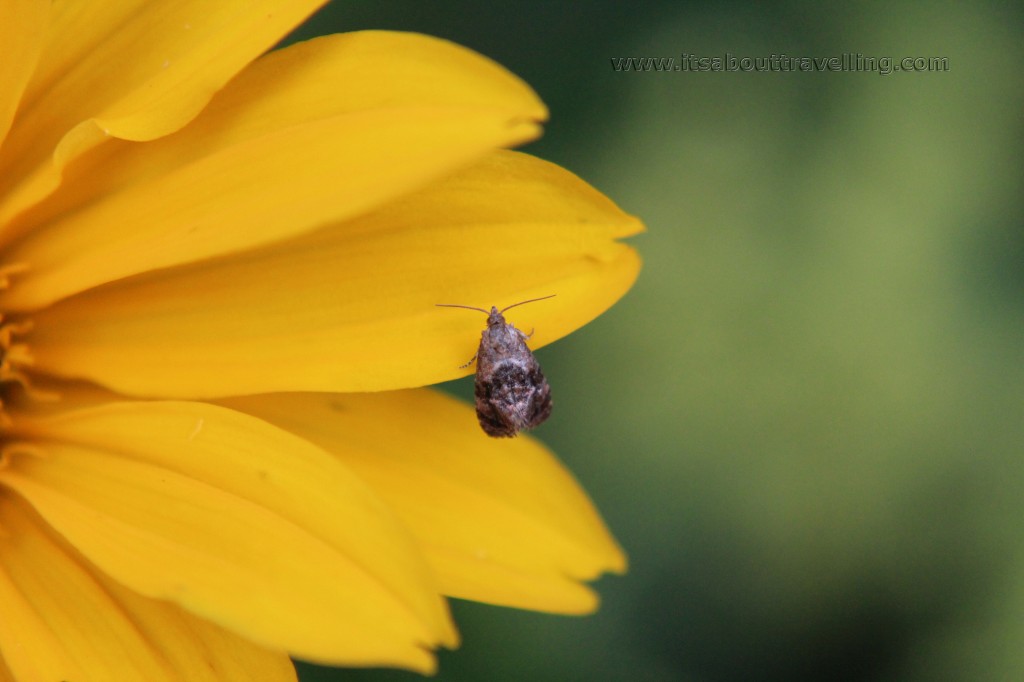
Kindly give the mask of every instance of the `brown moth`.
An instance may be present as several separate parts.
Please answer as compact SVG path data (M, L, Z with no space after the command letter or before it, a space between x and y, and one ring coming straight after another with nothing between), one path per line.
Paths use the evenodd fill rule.
M552 412L550 388L539 365L526 343L530 337L505 320L503 313L509 309L523 304L547 299L555 295L515 303L499 311L495 305L488 311L478 307L450 304L435 304L442 307L456 307L480 311L488 315L487 327L483 332L477 354L464 367L477 361L475 380L476 413L481 427L486 434L492 437L514 437L521 430L534 428L546 420Z

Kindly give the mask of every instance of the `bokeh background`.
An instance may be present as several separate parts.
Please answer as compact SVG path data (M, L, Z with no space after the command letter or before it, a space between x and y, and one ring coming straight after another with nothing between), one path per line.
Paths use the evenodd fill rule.
M590 618L559 617L465 603L453 605L465 641L459 651L442 653L438 681L615 680L727 682L1024 679L1024 159L1024 8L1020 3L580 2L541 0L507 3L393 1L332 3L292 38L367 28L413 30L448 38L493 57L532 84L553 111L545 137L526 149L578 173L647 223L650 233L634 240L647 262L636 288L605 316L538 354L557 392L558 410L539 434L576 473L631 556L630 574L598 583L604 606ZM946 57L951 70L939 73L615 73L611 57L678 57L682 52L703 56L799 56ZM303 681L412 681L419 676L396 671L345 671L299 665Z

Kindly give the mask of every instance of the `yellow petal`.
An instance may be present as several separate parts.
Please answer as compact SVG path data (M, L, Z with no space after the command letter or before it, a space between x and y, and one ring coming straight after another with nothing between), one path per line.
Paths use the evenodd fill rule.
M6 195L0 210L0 225L53 190L59 183L61 169L73 159L111 137L135 140L150 140L180 128L198 112L219 88L255 57L264 52L321 5L324 0L229 0L213 3L196 0L158 1L148 0L81 0L54 4L43 55L25 93L24 102L0 156L0 195Z
M0 143L4 140L21 99L23 91L35 66L42 47L42 41L50 9L50 0L5 0L0 6L0 43L3 47L3 66L0 70Z
M159 178L180 167L237 144L304 123L362 111L453 109L494 112L502 118L544 119L548 113L529 86L497 64L465 48L443 40L423 35L380 31L365 31L320 37L268 53L254 62L223 88L194 121L180 131L142 146L114 139L99 151L84 156L66 170L64 186L20 223L40 224L52 222L63 212L74 210L103 196L123 191L125 187Z
M546 110L527 86L499 66L463 48L423 36L375 32L329 37L301 44L261 60L228 86L198 119L177 134L149 145L121 143L116 152L93 155L71 171L67 192L58 193L11 231L26 231L30 223L49 221L6 255L7 261L31 263L31 269L2 301L6 309L36 307L84 289L133 274L247 248L302 233L329 222L348 218L464 165L488 151L535 137Z
M471 407L427 389L362 395L278 394L227 399L223 403L262 418L303 437L333 453L374 488L414 532L449 596L546 611L581 614L596 606L595 596L578 581L592 579L605 571L623 572L626 560L583 491L550 452L529 436L503 442L488 438L480 431Z
M362 218L254 252L140 277L84 293L37 313L30 341L37 368L52 374L91 379L122 392L163 396L204 397L289 390L367 391L419 386L456 378L471 370L458 368L473 355L486 319L477 312L436 308L435 303L502 306L551 293L557 298L510 310L509 319L525 330L536 328L531 347L544 346L596 318L629 289L641 266L635 250L615 240L643 229L637 220L621 212L611 201L563 169L520 153L502 152L423 191Z
M19 503L6 494L0 497L0 582L0 651L12 674L10 680L65 680L105 682L112 680L145 680L149 682L250 682L287 682L295 680L294 668L285 653L266 650L188 614L172 604L142 598L107 579Z
M212 405L196 403L117 403L46 418L17 420L17 436L38 441L42 456L14 455L10 466L0 472L0 481L26 498L53 527L95 564L119 582L148 597L173 601L186 609L267 646L318 661L349 664L388 664L429 671L435 662L425 648L454 642L455 636L444 602L438 598L434 577L405 530L364 484L318 447L252 417Z

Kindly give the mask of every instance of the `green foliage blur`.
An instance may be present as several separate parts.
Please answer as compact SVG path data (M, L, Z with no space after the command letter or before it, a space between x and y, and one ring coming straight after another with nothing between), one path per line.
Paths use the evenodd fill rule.
M602 610L587 618L556 617L462 602L453 606L464 640L461 650L441 653L438 681L611 680L722 682L1024 680L1024 164L1024 6L1010 3L614 2L334 2L296 37L367 28L411 30L446 37L495 58L534 86L553 111L545 138L526 149L575 171L646 222L650 233L634 240L647 263L635 290L599 320L538 354L556 392L556 414L538 433L578 476L631 556L629 575L601 580ZM698 56L798 56L947 57L948 73L614 72L611 57L671 57ZM299 664L303 681L412 681L419 676L401 672L334 670Z

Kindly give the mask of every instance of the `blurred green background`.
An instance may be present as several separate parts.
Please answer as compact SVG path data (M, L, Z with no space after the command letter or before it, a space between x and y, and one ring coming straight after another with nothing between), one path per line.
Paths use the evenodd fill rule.
M1019 3L715 3L531 1L503 4L335 1L295 37L367 28L412 30L445 37L491 56L531 83L553 110L546 136L526 149L575 171L646 222L650 233L634 240L647 262L636 288L609 314L538 354L557 392L558 410L539 434L578 476L631 556L629 575L599 582L603 608L591 618L558 617L465 603L453 604L464 640L461 650L441 653L438 680L617 680L725 682L1024 679L1024 218L1022 170L1024 139L1024 7ZM677 57L684 52L702 56L803 56L948 57L946 73L620 73L610 68L611 57ZM299 665L304 682L419 680L404 672L335 670Z

